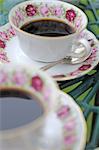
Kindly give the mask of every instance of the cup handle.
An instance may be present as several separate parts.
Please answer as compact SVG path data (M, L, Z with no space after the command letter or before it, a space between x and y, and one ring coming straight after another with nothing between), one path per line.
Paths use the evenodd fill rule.
M82 38L80 39L76 42L77 43L73 45L72 48L72 56L77 57L78 57L81 58L79 57L89 56L91 51L91 47L89 43L86 39Z

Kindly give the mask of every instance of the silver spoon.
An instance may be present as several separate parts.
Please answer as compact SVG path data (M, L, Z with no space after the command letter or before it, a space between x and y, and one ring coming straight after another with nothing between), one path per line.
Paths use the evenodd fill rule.
M73 56L74 57L70 56L67 56L63 58L62 59L51 63L44 66L40 68L41 70L45 71L59 64L66 64L64 63L68 64L72 64L70 65L74 64L78 64L84 62L91 54L91 50L90 53L86 55L85 52L85 48L81 45L78 46L80 47L76 48L75 55L77 54L78 55L79 53L79 57ZM90 42L90 46L93 47L94 45L94 40L92 39L87 40Z
M62 59L51 63L44 66L40 68L41 70L45 71L59 64L78 64L83 62L90 56L91 52L90 50L90 53L86 55L85 51L85 47L82 46L84 45L80 45L78 46L80 47L76 48L75 53L75 57L73 56L74 57L70 56L67 56L63 58ZM89 39L88 41L90 42L90 46L93 47L94 46L94 42L93 39ZM79 57L76 57L76 53L78 55L79 53Z
M84 62L84 60L80 58L75 58L77 57L74 58L70 56L66 56L66 57L62 59L51 63L44 66L40 68L41 70L45 71L59 64L66 64L64 63L69 64L74 64L81 63L83 60Z

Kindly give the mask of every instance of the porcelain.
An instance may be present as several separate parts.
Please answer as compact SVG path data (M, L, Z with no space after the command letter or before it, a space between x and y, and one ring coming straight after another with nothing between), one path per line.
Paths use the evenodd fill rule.
M89 56L91 52L89 43L84 39L77 39L77 37L80 33L80 32L86 28L87 24L87 18L85 14L80 9L73 5L65 2L57 1L50 1L42 0L38 1L34 0L35 1L27 1L17 5L10 11L9 17L9 21L11 25L15 30L19 40L20 46L26 55L27 55L34 60L40 61L43 62L50 62L59 60L69 55L77 57L78 53L76 53L75 48L76 46L77 48L79 44L82 44L85 49L84 56ZM61 20L72 26L76 29L76 33L67 36L59 37L43 37L38 35L30 34L20 29L21 26L30 21L39 19L43 19L45 18L49 18L59 20Z
M80 64L75 65L71 65L65 64L58 65L48 70L47 73L51 76L56 80L59 81L68 80L72 79L77 78L88 73L91 70L98 64L99 60L99 43L95 36L89 31L88 30L84 30L80 35L80 38L84 38L88 40L92 39L94 41L94 45L91 48L92 53L88 59ZM42 63L31 60L28 56L25 55L20 47L18 39L16 34L12 27L8 24L7 24L4 26L0 27L0 63L14 63L25 64L32 65L38 68L42 67L48 63Z
M49 136L44 136L45 134L46 124L42 126L41 123L40 124L41 126L38 126L39 122L35 121L35 127L34 129L34 124L33 122L21 127L12 130L0 131L0 147L3 147L3 150L35 150L40 150L41 148L44 150L43 144L47 145L52 141L53 137L53 135L56 140L56 136L59 135L59 131L56 121L55 121L53 116L57 116L58 119L61 124L62 130L62 141L59 141L59 143L55 143L57 149L51 149L54 150L58 150L57 146L59 145L61 148L60 150L69 150L67 149L74 150L83 150L85 146L86 142L86 125L82 112L78 106L70 96L58 90L57 91L57 103L55 103L53 110L51 114L47 120L47 126L55 133ZM49 78L39 71L38 71L33 68L31 70L29 69L24 70L24 68L16 67L17 68L16 70L14 66L14 70L10 67L8 70L8 66L10 65L2 65L0 69L0 88L3 88L8 86L8 88L14 87L27 89L34 93L40 99L44 98L43 99L44 103L46 103L45 107L48 109L48 103L50 104L50 103L56 95L55 87L54 82L53 84L50 78ZM39 86L35 84L32 84L31 79L35 78L37 75L40 79L40 81L43 81L43 87L36 88ZM21 73L19 80L13 80L11 79L15 79L21 68ZM49 122L55 124L48 124ZM27 81L23 79L28 79L28 81ZM57 137L57 140L61 139ZM43 90L40 89L43 88ZM50 109L50 105L49 106ZM53 130L54 127L54 131Z
M57 93L58 87L54 81L45 73L40 71L34 67L32 65L31 67L27 65L27 66L15 64L0 65L0 91L7 90L11 90L22 91L29 94L34 99L39 102L43 109L43 114L34 120L28 123L15 128L3 130L0 131L0 147L4 148L2 149L5 150L9 150L7 149L13 150L17 149L16 148L21 150L24 149L24 137L22 140L21 137L25 132L25 134L30 131L32 129L33 132L41 127L44 123L48 117L50 113L52 113L56 104L56 102L58 95L58 91ZM6 140L12 138L13 136L13 140L17 138L15 137L20 137L16 140L16 144L18 142L22 142L21 145L23 142L23 146L20 145L20 143L17 147L14 141L13 145L11 145L9 144L10 140L8 140L8 144ZM2 97L0 97L0 100L2 100ZM28 133L26 137L28 138ZM33 138L35 138L35 137L33 134ZM19 140L21 139L22 141ZM29 131L28 130L29 128Z
M55 101L57 97L57 91L58 87L54 81L45 73L41 71L40 71L33 66L14 64L4 64L0 66L0 90L7 89L15 89L21 91L19 90L26 91L24 92L30 93L31 96L36 97L37 100L44 106L44 110L45 110L44 117L49 112L54 109L53 108L55 104ZM47 108L46 110L45 107Z
M86 143L86 138L87 132L86 123L81 110L73 99L72 97L71 97L67 94L59 90L58 92L59 94L55 108L55 111L51 117L56 114L60 120L62 124L63 134L63 141L58 141L56 144L57 146L53 148L52 147L51 148L49 143L51 143L51 138L46 138L46 140L43 140L45 136L44 135L43 133L41 137L40 136L41 141L47 145L48 145L48 147L44 149L45 148L41 145L40 145L41 150L60 150L84 150ZM57 127L57 123L56 125L55 122L52 125L53 130L54 134L54 137L56 134L56 137L58 132ZM60 149L60 145L62 146Z

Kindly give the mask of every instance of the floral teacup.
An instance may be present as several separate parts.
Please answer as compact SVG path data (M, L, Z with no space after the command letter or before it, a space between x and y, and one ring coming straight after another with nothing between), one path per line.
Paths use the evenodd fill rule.
M30 70L28 65L27 67L15 65L1 65L0 70L0 107L1 105L0 114L0 148L1 146L3 150L24 150L22 149L30 150L28 145L26 144L28 143L30 134L31 132L31 138L36 140L37 133L37 131L35 135L35 130L38 131L50 113L53 112L56 101L56 99L58 95L57 90L57 86L52 79L42 72L37 70L33 67Z
M15 30L18 36L21 48L29 57L35 60L46 62L50 62L59 60L65 57L65 56L80 57L85 56L89 56L91 52L89 44L86 39L77 39L78 36L80 32L86 28L87 24L87 18L85 14L80 9L73 5L68 3L59 1L41 0L38 1L36 0L32 1L29 1L21 3L14 7L10 12L9 16L9 20L11 25ZM75 29L75 32L71 34L66 35L57 37L53 36L54 37L35 35L36 34L31 34L27 32L20 29L23 25L27 23L33 21L41 19L39 20L46 19L51 19L64 22ZM77 50L77 49L80 45L84 50L83 54L81 56Z

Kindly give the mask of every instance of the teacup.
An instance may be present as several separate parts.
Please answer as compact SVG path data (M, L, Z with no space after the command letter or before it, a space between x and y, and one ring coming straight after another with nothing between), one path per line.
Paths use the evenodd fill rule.
M30 136L32 140L33 138L34 147L36 143L34 139L36 139L37 134L40 128L50 113L52 113L54 108L54 104L56 103L56 99L58 94L57 91L57 86L52 79L42 72L37 70L33 67L30 70L28 65L27 67L15 65L1 65L0 70L0 109L0 148L1 146L3 150L17 150L15 149L21 150L26 149L26 150L30 149L28 144L27 143L29 142L29 138Z
M77 37L79 36L80 32L84 30L86 28L87 24L87 18L83 11L71 4L65 2L57 1L36 0L32 1L29 1L21 3L15 6L10 12L9 17L9 21L11 25L15 30L18 37L21 48L24 52L26 54L31 58L38 61L46 62L50 62L59 60L65 57L66 56L78 57L87 56L91 53L90 46L87 40L85 39L78 39ZM84 50L83 54L80 54L77 50L80 46ZM32 28L33 29L35 28L35 32L34 30L31 31L33 33L30 33L30 23L33 25ZM28 25L28 31L27 31L21 27L25 27L24 28ZM47 34L45 34L45 28L46 28L46 32L50 32ZM57 30L60 33L56 34ZM38 33L37 29L38 31L39 29L40 33ZM41 32L44 32L43 36ZM49 37L49 33L53 33L50 35ZM36 22L35 26L34 28L34 22L35 24ZM45 20L45 24L44 26L44 22Z

